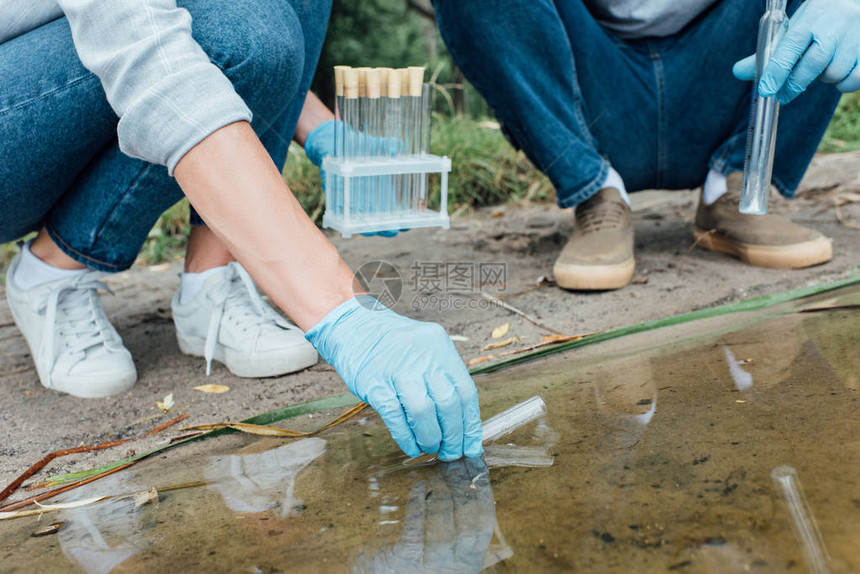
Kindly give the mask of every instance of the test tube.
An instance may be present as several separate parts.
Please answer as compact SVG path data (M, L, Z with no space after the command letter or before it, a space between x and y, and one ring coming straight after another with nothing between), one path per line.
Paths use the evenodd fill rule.
M357 68L359 80L359 92L358 96L359 104L359 115L356 151L356 160L361 161L367 159L367 151L366 147L367 137L368 104L367 99L367 71L371 68L363 67ZM358 177L355 179L353 204L358 211L365 212L367 208L366 188L367 181L367 177Z
M499 438L506 435L546 414L546 404L538 394L486 420L482 423L483 444L488 445ZM403 463L410 466L428 464L434 462L438 457L434 454L423 454L407 460Z
M353 161L358 155L358 130L360 118L359 109L359 77L356 69L349 68L344 71L344 104L343 108L344 136L344 161ZM341 212L347 212L351 210L350 206L353 202L352 193L356 190L353 184L348 189L344 181L343 191L338 204ZM354 183L354 178L350 178L350 184Z
M416 155L420 153L421 139L421 98L425 67L408 67L408 88L407 97L404 102L406 122L408 143L408 155ZM406 209L411 211L416 209L420 188L420 174L413 174L408 176Z
M344 156L345 134L343 117L344 97L344 70L349 69L349 66L335 66L334 69L336 94L335 97L335 115L334 150L334 157L342 160ZM331 203L334 214L338 214L340 209L339 198L342 198L342 181L340 177L336 176L332 178L333 188L327 191L332 195L333 202Z
M748 133L743 185L739 209L740 213L761 215L767 212L771 181L779 110L779 99L775 96L764 98L759 95L758 87L762 74L777 46L787 30L789 21L785 11L787 0L767 0L766 11L760 21L756 54L756 72Z
M419 152L423 157L430 154L432 114L433 106L434 86L428 82L422 85L421 108L421 125L419 133L420 138L419 145ZM418 208L421 212L426 209L429 178L429 173L419 174L418 179L420 184L418 196Z
M383 110L382 105L379 69L369 69L366 73L367 117L367 156L376 159L381 155ZM379 207L380 176L367 177L365 212L375 212Z
M546 404L538 394L484 421L482 427L484 444L488 444L501 437L510 433L524 425L546 414Z
M405 68L396 70L396 73L400 80L401 97L400 108L401 113L399 138L400 142L401 158L404 158L410 154L408 113L409 109L408 101L409 89L409 71ZM398 189L396 210L401 213L408 209L408 198L409 176L405 174L398 175L399 182Z
M827 563L830 559L814 516L801 488L796 469L790 466L784 465L772 469L771 477L777 491L785 501L792 519L792 525L797 539L802 548L808 571L813 574L825 574L829 572Z
M401 83L399 73L393 69L382 69L385 86L385 109L384 130L386 156L394 157L400 154L401 118L402 111L401 106ZM398 190L399 175L390 175L385 178L383 186L384 190L383 210L389 217L395 208L395 200Z

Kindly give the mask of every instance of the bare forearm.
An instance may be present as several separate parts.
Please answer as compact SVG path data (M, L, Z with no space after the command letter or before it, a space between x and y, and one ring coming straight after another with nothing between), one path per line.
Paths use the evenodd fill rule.
M334 119L334 115L324 103L312 92L308 92L306 99L297 124L294 136L294 140L303 147L308 134L321 124L327 121Z
M174 174L186 195L207 224L255 279L263 290L305 331L313 326L333 308L353 296L353 275L334 248L305 214L248 123L239 121L216 131L188 152L177 164Z

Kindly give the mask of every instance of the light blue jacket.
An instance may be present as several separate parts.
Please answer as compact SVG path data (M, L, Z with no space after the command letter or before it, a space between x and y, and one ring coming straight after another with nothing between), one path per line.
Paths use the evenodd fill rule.
M175 0L0 0L0 44L65 15L70 25L80 61L101 80L109 103L120 118L117 129L120 149L130 156L166 166L171 174L177 162L194 146L216 130L233 122L252 119L251 112L220 69L212 63L191 35L191 17L187 11L177 7Z

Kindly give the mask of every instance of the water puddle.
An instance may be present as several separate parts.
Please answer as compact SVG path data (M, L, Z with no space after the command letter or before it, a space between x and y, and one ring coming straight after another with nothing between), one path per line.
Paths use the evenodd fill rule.
M374 414L313 438L291 441L245 436L212 439L192 452L179 449L56 498L56 503L159 489L159 500L135 506L130 496L43 515L0 522L0 563L4 572L228 571L232 572L325 571L384 572L568 571L601 572L751 572L860 572L860 310L860 290L854 288L817 299L818 306L840 308L800 314L814 299L720 320L657 331L477 378L486 417L539 394L547 404L547 414L488 445L485 459L445 464L406 465Z

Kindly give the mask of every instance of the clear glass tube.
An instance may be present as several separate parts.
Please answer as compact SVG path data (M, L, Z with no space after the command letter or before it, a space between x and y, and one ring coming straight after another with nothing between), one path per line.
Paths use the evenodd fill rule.
M803 551L808 571L813 574L825 574L830 571L827 564L830 559L810 506L803 493L796 469L790 466L783 465L772 469L771 476L774 486L786 504L792 519L792 524L795 535Z
M546 414L546 404L540 396L536 395L486 420L482 425L483 435L483 443L488 444L501 437L510 433L524 425Z
M421 104L421 124L419 132L418 152L423 155L430 154L432 116L434 92L434 86L429 83L425 83L422 87ZM417 207L422 212L427 206L427 200L429 180L429 174L425 173L418 175L418 192Z
M388 151L391 156L396 157L402 155L402 114L401 97L386 97L385 114L385 137L389 147ZM384 203L384 209L387 215L390 215L398 209L399 204L398 199L402 190L402 177L398 175L388 176L386 188L386 197ZM389 94L393 93L389 89Z
M779 99L775 96L764 98L759 95L758 86L763 70L767 65L777 45L784 35L788 27L788 18L785 11L787 0L768 0L766 12L760 21L756 54L756 70L748 134L743 186L739 209L741 213L761 215L767 212L772 174L774 153L779 111Z

